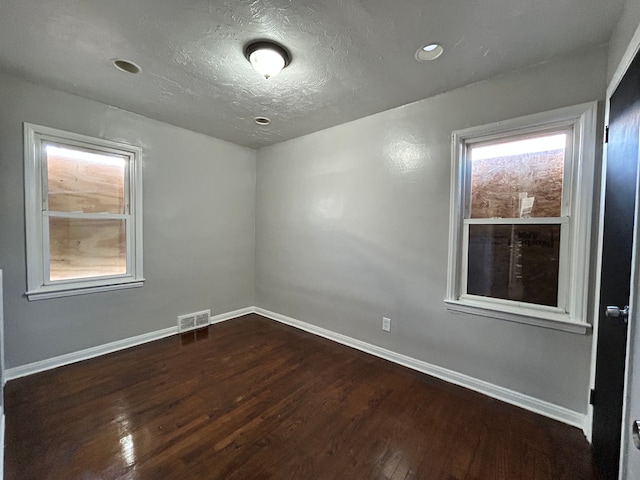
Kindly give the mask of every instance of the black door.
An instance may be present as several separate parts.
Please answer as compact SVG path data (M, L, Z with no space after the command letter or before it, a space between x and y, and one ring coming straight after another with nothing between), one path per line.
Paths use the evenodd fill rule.
M617 317L605 314L607 306L616 306L621 309L629 304L634 218L640 125L640 56L637 56L610 100L609 137L607 148L607 157L602 266L594 403L593 432L593 446L595 458L606 479L618 479L627 332L626 318L622 315Z

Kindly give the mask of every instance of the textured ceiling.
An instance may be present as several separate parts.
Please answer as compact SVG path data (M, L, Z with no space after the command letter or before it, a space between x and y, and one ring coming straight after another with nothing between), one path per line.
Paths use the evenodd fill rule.
M206 134L256 148L298 136L424 98L495 75L607 42L622 9L622 0L243 0L0 0L0 69L50 86ZM285 45L292 53L292 64L278 76L265 81L243 57L243 46L252 39L273 39ZM418 47L436 41L444 46L445 54L434 62L418 63L413 57ZM122 57L140 65L143 71L136 76L117 71L109 61ZM254 116L267 116L273 120L269 127L254 125Z

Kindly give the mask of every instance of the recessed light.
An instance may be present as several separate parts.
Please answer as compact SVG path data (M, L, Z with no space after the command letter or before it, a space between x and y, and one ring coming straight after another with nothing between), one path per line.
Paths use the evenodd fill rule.
M254 118L254 122L259 125L261 126L265 126L270 124L271 122L270 118L259 116Z
M132 62L126 60L120 59L113 59L112 63L117 69L126 73L135 74L139 73L142 70L139 66Z
M273 42L267 41L257 41L246 46L245 51L245 55L255 70L267 79L276 75L290 63L290 55L285 48Z
M433 44L428 44L418 49L415 55L416 60L423 62L433 60L441 56L444 51L442 45L435 43L431 43Z

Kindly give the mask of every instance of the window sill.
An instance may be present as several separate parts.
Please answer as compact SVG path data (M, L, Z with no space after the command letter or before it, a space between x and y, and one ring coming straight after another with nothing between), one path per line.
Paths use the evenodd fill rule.
M144 279L138 279L130 282L107 285L92 286L73 288L59 288L45 289L30 291L25 293L29 301L49 299L101 292L142 287L144 283Z
M588 334L591 330L592 326L587 323L577 322L570 320L567 314L559 314L551 312L535 312L536 315L530 314L531 310L522 309L517 307L491 306L485 305L479 302L444 299L448 310L453 312L464 313L536 326L573 333L582 334Z

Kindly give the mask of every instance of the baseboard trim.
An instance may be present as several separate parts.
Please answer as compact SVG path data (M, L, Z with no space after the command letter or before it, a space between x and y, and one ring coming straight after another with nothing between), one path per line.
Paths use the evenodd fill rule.
M210 317L210 324L214 324L229 320L243 316L248 314L255 313L255 307L248 307L217 315Z
M505 402L579 428L585 431L586 415L546 401L515 391L451 370L441 367L376 346L302 321L261 308L256 307L252 310L260 315L356 349L440 379L450 383L464 387Z
M81 361L86 360L117 351L146 343L173 335L177 333L177 326L164 329L109 343L35 362L17 367L10 368L5 371L5 376L8 381Z
M592 445L593 422L593 405L588 405L587 413L585 416L583 431L588 442Z
M102 345L43 360L17 367L6 369L5 376L6 381L12 380L59 367L129 348L171 336L178 333L177 325L164 329L147 333ZM253 306L246 308L224 313L210 317L210 324L218 323L254 312Z
M283 315L258 307L248 307L210 317L210 324L215 324L253 313L328 339L440 379L475 391L525 409L582 429L586 434L587 420L586 415L482 380L401 354ZM11 380L125 349L177 334L177 325L168 328L117 341L21 366L7 369L5 373L5 380ZM4 415L2 415L0 426L0 443L4 438Z

